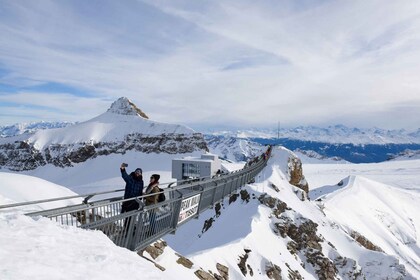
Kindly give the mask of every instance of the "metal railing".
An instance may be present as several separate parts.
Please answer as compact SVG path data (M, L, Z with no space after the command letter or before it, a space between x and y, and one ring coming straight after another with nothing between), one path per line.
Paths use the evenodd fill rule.
M127 199L123 199L121 196L89 202L89 200L95 196L121 191L119 190L55 199L58 200L79 197L84 197L83 203L75 205L30 213L29 216L42 216L47 217L62 224L80 227L86 229L100 230L105 234L117 245L133 250L143 249L166 234L173 232L181 225L194 218L207 209L245 184L251 182L266 165L271 152L270 146L266 152L246 165L243 169L226 174L218 175L211 178L202 178L198 180L175 182L170 184L164 190L166 200L156 204L145 206L143 202L144 198L153 194ZM139 209L128 212L121 213L122 202L133 200L139 202ZM40 201L25 203L18 203L13 206L27 205ZM52 198L41 202L53 201Z

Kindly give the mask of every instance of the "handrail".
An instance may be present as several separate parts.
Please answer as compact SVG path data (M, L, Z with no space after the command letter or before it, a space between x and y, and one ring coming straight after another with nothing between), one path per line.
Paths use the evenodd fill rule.
M167 193L168 195L165 201L147 206L142 202L143 198L157 194L149 194L132 198L115 197L89 202L90 198L96 195L122 191L118 190L102 192L86 195L74 196L54 199L40 200L43 202L47 202L72 198L85 197L82 203L64 207L34 212L27 214L29 216L44 216L64 224L77 226L83 228L100 230L104 233L117 245L133 250L143 249L149 244L169 233L176 231L177 227L200 215L204 211L245 184L250 182L266 165L271 152L271 147L262 155L255 158L240 170L214 177L206 176L187 184L173 186L175 182L168 183L168 187L158 193ZM122 213L121 208L123 202L136 200L139 204L138 209ZM39 203L39 201L16 203L18 205Z
M116 190L101 192L96 193L79 195L62 197L47 199L32 201L23 202L10 204L0 205L0 209L7 208L23 206L35 204L39 204L44 203L56 201L65 200L77 198L86 197L92 195L98 195L116 192L124 191L124 189L120 189Z
M38 200L22 202L9 204L0 205L0 209L17 207L31 205L35 204L39 204L51 202L71 199L78 198L84 198L83 203L87 204L89 199L95 196L112 193L117 192L121 192L125 190L126 189L117 189L113 190L101 192L99 192L84 194L71 196L67 196L47 199ZM188 182L193 180L194 179L190 179L186 180L183 180L164 183L161 183L160 186L168 185L169 186L176 183L183 182ZM198 178L204 178L210 178L210 176L204 176ZM184 186L186 187L190 187L190 185L188 186Z

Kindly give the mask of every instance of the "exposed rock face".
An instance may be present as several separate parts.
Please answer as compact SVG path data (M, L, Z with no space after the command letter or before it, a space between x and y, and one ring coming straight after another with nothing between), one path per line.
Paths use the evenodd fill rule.
M265 268L267 277L270 279L278 280L282 280L281 273L281 268L277 265L276 265L271 262L267 263Z
M241 189L240 194L242 200L247 202L247 204L250 200L250 193L249 195L248 191L244 190L242 190Z
M180 258L177 261L178 264L180 264L189 269L191 269L193 265L193 262L181 255L177 254L176 255Z
M137 115L142 117L146 119L150 118L140 109L133 103L128 99L126 97L122 97L112 103L111 107L108 110L108 112L117 113L117 114L126 115Z
M275 217L280 218L280 215L287 210L291 210L287 205L286 203L279 200L279 199L271 197L266 194L262 194L258 199L261 203L273 209L273 213Z
M164 249L167 245L168 244L164 241L158 241L153 244L146 247L144 251L146 251L154 260L164 252ZM143 252L141 251L137 254L142 254Z
M214 208L215 210L216 218L218 218L221 214L221 210L220 212L221 208L221 203L219 202L217 203L216 203Z
M193 273L201 280L216 280L216 279L213 275L208 272L202 270L198 270Z
M292 270L292 269L288 263L286 263L286 265L288 268L288 279L293 280L301 280L303 279L299 272L296 270Z
M318 224L309 219L304 218L292 209L288 207L286 203L276 198L271 197L266 194L259 196L259 201L272 209L272 218L274 226L273 228L274 232L283 238L288 239L287 248L290 253L301 259L303 267L305 263L311 265L316 274L319 279L337 279L337 274L344 279L363 279L364 275L361 269L354 260L341 257L331 243L325 241L323 237L317 234L317 230ZM302 279L301 275L296 271L289 269L288 273L289 279ZM329 256L324 256L322 242L325 246L329 246Z
M239 194L232 194L229 198L229 204L230 204L236 201L239 196Z
M49 164L59 167L69 167L96 157L111 154L123 154L128 151L135 151L145 153L164 153L173 154L190 153L199 150L207 151L208 150L202 134L196 132L192 135L178 134L163 134L155 136L145 135L138 133L134 133L125 136L124 141L113 142L87 143L61 144L53 144L48 146L41 151L35 148L33 144L26 141L21 141L10 143L0 145L0 166L4 166L14 171L32 170L44 165Z
M250 275L252 276L253 273L251 268L250 266L246 264L246 262L248 258L248 256L251 251L252 250L246 249L244 249L245 253L244 255L239 257L240 259L240 263L239 261L238 265L243 275L246 276L248 272L248 268L250 271Z
M221 279L228 280L229 278L229 269L228 267L218 263L217 262L216 267L217 269L220 274L220 276L223 278Z
M351 237L362 246L365 248L369 250L381 252L384 252L381 248L375 245L371 242L365 237L359 233L355 231L352 231L350 234Z
M289 157L288 165L289 167L289 179L290 177L289 183L303 190L307 193L309 192L309 187L307 182L303 174L302 164L300 159L296 157Z

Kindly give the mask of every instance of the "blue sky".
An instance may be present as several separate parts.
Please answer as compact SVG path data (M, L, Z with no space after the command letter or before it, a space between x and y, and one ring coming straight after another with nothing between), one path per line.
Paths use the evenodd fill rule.
M379 1L374 0L346 1L283 0L241 1L176 1L46 1L0 1L0 125L37 121L84 121L105 112L113 101L125 95L154 120L189 125L193 127L277 127L278 121L284 126L314 125L323 126L341 123L349 126L418 129L420 124L420 1Z

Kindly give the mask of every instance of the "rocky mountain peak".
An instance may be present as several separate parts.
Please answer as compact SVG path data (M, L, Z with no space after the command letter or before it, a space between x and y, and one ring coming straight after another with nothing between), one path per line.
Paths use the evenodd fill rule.
M107 111L112 113L124 115L137 115L146 119L150 119L149 118L146 114L127 98L125 97L120 97L120 98L113 102L111 106Z

